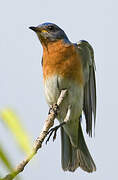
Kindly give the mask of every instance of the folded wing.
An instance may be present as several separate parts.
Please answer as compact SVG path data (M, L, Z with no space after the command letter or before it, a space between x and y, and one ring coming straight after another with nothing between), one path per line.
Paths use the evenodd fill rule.
M96 88L95 71L94 53L92 46L86 41L82 40L77 43L78 49L79 52L82 58L83 69L84 75L84 82L85 80L84 88L84 98L83 109L86 121L86 131L92 138L92 125L94 120L94 126L95 128L96 112Z

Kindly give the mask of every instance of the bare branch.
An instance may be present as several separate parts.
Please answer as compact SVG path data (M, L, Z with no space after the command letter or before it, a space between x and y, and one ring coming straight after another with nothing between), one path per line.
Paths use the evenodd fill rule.
M0 179L1 180L11 180L15 178L19 173L23 171L25 167L37 152L41 147L44 140L47 135L49 129L53 126L54 122L54 120L57 114L54 113L57 112L58 114L58 108L61 104L63 100L67 94L67 90L65 89L66 90L62 90L59 97L57 102L57 106L55 106L54 111L52 108L52 110L48 116L45 122L42 130L39 136L34 143L31 153L20 163L19 164L13 171L13 172L5 176L4 178Z

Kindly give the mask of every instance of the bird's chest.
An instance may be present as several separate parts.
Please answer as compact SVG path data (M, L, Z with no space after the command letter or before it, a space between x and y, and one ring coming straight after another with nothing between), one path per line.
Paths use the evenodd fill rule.
M64 101L64 103L62 107L64 109L62 114L61 117L64 117L66 113L69 104L73 106L73 113L75 110L79 112L77 108L82 107L83 95L83 75L82 71L81 60L79 56L76 52L74 47L72 46L67 47L63 47L58 44L56 47L57 49L51 47L46 51L44 51L43 56L43 74L44 82L45 94L47 101L49 105L54 105L52 104L56 103L62 89L67 89L68 91L68 95ZM77 114L79 113L74 113Z
M83 84L83 75L81 62L81 58L76 51L75 47L72 46L66 47L59 44L55 46L57 47L56 48L52 46L45 50L43 54L43 75L44 81L52 76L54 76L56 75L61 77L65 79L72 80L79 84Z

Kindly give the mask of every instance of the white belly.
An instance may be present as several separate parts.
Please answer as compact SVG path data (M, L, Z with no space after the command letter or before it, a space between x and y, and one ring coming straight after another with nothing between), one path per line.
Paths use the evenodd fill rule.
M82 87L75 83L71 80L65 79L61 77L57 76L54 76L47 79L44 84L45 92L46 99L49 105L50 106L56 103L57 103L57 99L59 98L60 93L62 89L67 89L68 91L68 95L65 97L63 102L60 108L59 114L57 118L60 121L58 122L63 122L67 112L69 104L71 107L71 113L69 122L65 125L64 124L64 129L71 139L72 136L73 145L74 144L76 144L76 142L73 142L78 140L76 137L78 133L78 124L79 118L82 112L83 106L83 87ZM75 136L75 141L74 139Z

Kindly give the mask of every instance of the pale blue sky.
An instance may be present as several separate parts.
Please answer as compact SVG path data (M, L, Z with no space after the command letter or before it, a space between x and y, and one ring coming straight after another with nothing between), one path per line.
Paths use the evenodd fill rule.
M62 179L75 180L81 179L82 180L94 180L117 179L117 162L118 158L117 155L118 151L117 138L118 119L117 115L118 101L118 85L117 81L118 77L117 43L118 31L117 19L118 15L118 4L116 0L91 0L87 1L73 0L62 0L58 1L54 0L48 0L44 1L38 0L19 0L21 1L11 0L9 1L5 0L0 2L0 82L0 109L7 107L11 107L17 112L20 117L22 122L31 135L33 140L39 135L45 119L47 117L48 107L46 103L43 91L41 59L42 53L42 49L37 37L28 27L34 25L34 26L44 22L53 22L60 26L67 34L71 41L75 42L81 39L84 39L90 42L94 48L95 54L97 85L97 115L96 134L95 138L91 139L86 136L86 140L97 167L97 171L92 174L88 174L80 169L77 169L75 173L63 172L61 168L60 141L60 133L54 143L50 142L47 147L45 144L32 161L25 169L21 176L23 180L44 179L54 179L58 180ZM25 157L19 152L11 135L0 121L0 142L3 143L5 148L7 148L11 158L14 162L14 166ZM2 168L0 163L0 174L6 174L6 171Z

